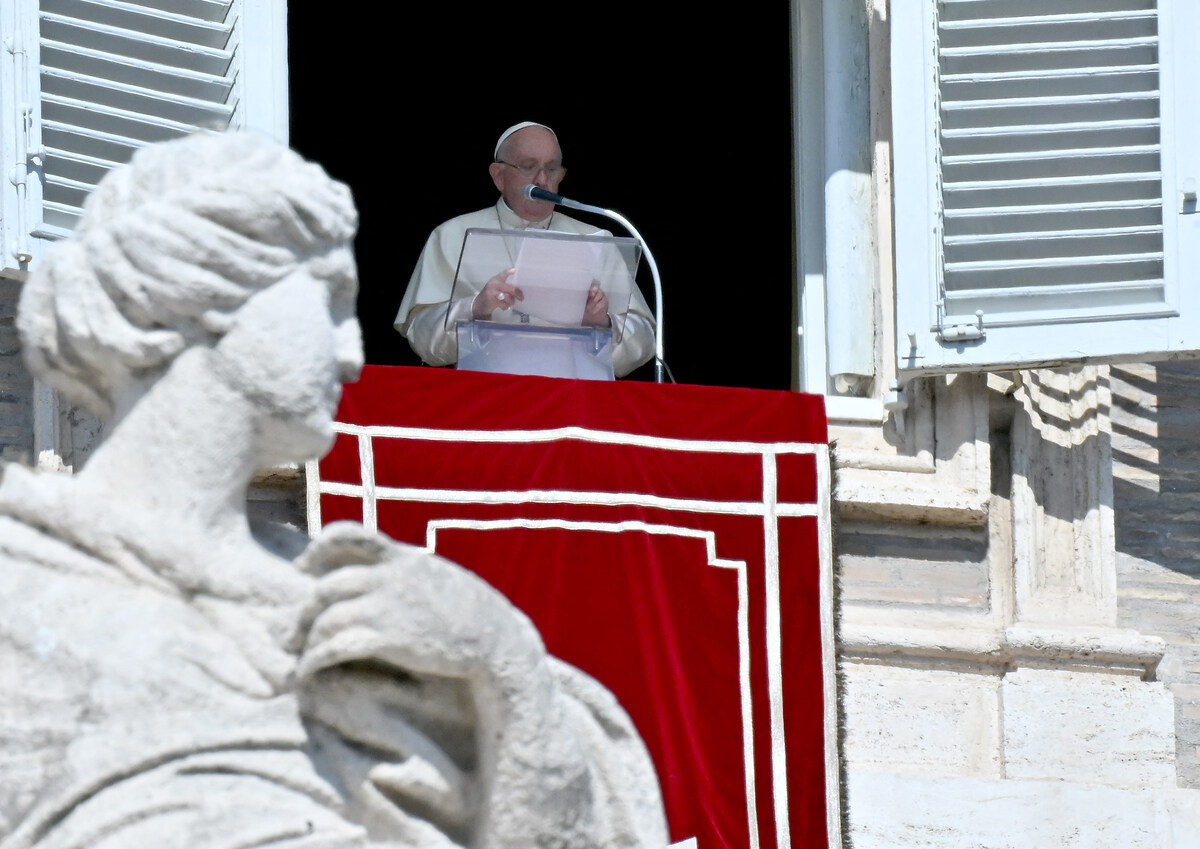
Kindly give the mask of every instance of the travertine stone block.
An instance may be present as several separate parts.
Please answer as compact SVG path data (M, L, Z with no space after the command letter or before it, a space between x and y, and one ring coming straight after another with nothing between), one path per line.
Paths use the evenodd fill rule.
M983 776L1000 776L999 676L969 667L940 662L937 668L900 667L881 663L843 663L843 707L847 731L844 750L848 770L887 769L891 772Z
M1130 790L1064 782L937 778L858 772L848 777L850 836L855 849L892 849L899 846L926 849L1166 849L1200 849L1200 790Z
M1141 681L1135 676L1096 672L1030 668L1017 670L1006 675L1002 689L1006 775L1011 778L1064 779L1123 787L1170 786L1175 784L1174 708L1172 696L1161 683Z

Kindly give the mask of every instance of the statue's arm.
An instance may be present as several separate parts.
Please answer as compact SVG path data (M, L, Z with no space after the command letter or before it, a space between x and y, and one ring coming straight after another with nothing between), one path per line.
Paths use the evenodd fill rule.
M441 812L452 830L476 847L536 846L544 837L564 846L665 846L665 821L653 766L629 719L604 687L547 654L532 623L492 587L460 567L415 548L387 543L364 565L342 565L321 577L298 674L303 686L312 685L311 703L347 698L347 678L378 678L383 670L392 670L393 686L372 685L375 695L366 701L388 709L326 712L342 739L357 740L384 762L375 774L399 805ZM453 730L431 720L440 710L416 696L436 691ZM343 680L334 686L324 678L332 673ZM455 754L447 760L430 748Z

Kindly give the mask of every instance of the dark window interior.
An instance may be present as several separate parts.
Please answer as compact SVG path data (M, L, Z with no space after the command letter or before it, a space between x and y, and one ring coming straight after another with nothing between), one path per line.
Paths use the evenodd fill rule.
M495 139L509 124L532 119L554 127L563 145L568 174L559 190L567 197L622 213L639 229L657 259L664 290L665 358L677 382L782 389L790 387L793 336L790 70L787 2L713 7L723 14L699 14L699 7L663 7L620 0L588 7L588 17L559 6L478 8L450 3L405 4L375 23L332 19L326 6L291 4L289 26L291 145L352 187L362 218L356 246L361 282L359 309L369 363L415 365L418 361L390 324L428 232L444 219L495 203L496 193L487 172ZM653 307L653 284L644 262L638 281ZM647 364L633 378L652 381L653 369ZM596 223L625 236L617 223L598 218Z

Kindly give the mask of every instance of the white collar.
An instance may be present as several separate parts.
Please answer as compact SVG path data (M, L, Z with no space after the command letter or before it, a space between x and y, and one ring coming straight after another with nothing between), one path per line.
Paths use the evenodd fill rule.
M545 218L538 221L529 221L522 218L513 211L501 197L496 205L497 215L502 229L548 229L554 215L553 211Z

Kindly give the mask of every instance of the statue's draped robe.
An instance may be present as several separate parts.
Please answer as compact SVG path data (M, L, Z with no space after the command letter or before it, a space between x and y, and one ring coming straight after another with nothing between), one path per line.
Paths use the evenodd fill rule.
M305 704L321 702L321 677L296 681L297 624L318 574L339 565L304 563L306 557L347 561L345 546L292 538L301 569L280 558L280 572L257 575L251 590L221 563L188 568L168 550L120 536L119 505L82 505L72 500L71 478L39 476L13 466L0 489L0 849L145 849L150 846L189 849L340 849L352 847L503 845L609 846L664 845L666 837L654 772L627 718L603 687L549 658L556 683L555 716L580 762L552 777L537 800L525 788L509 799L499 783L477 805L504 835L484 837L433 826L438 818L367 786L364 794L347 785L346 760L372 756L306 713ZM519 757L537 771L541 751Z

